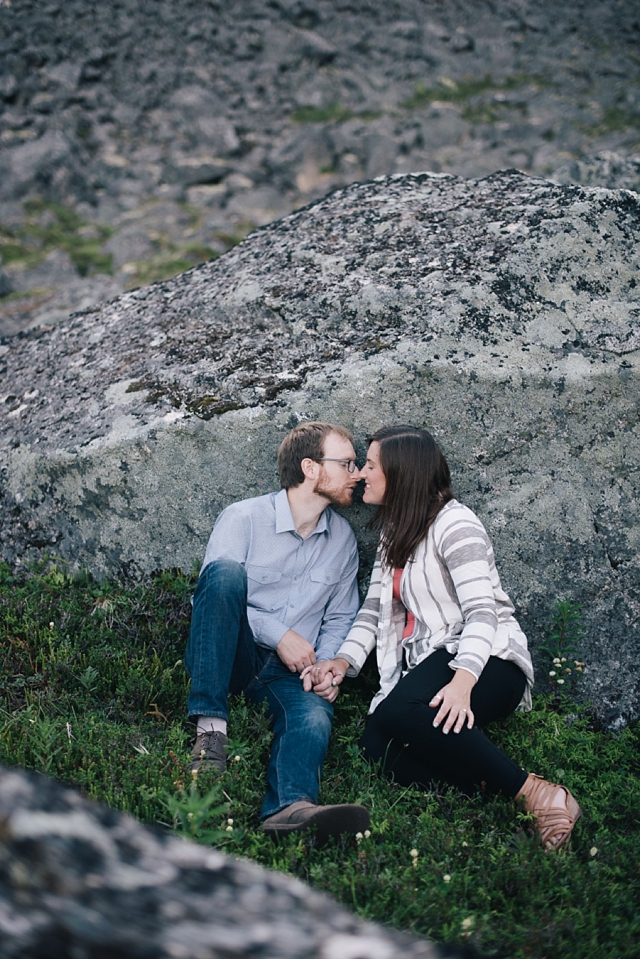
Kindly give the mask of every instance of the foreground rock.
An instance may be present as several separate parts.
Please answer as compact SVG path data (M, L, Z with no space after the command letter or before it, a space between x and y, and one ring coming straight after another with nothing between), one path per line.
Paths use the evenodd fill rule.
M38 775L0 769L0 959L116 956L120 959L239 959L255 955L268 959L444 959L454 954L422 941L356 919L330 900L293 879L237 859L231 859L214 850L152 832L122 814L83 800L79 794Z
M588 665L581 689L605 722L614 724L638 715L640 574L638 547L640 532L638 398L640 199L634 193L561 186L508 171L477 182L429 174L392 177L349 187L253 235L223 258L162 284L128 294L55 329L18 335L3 348L4 376L1 533L3 555L13 562L56 551L73 565L87 565L97 572L150 570L199 563L215 516L227 502L278 487L273 454L284 432L299 419L323 417L354 427L362 451L366 434L386 422L407 421L431 427L449 458L458 494L484 518L497 550L499 568L535 650L546 636L552 604L564 596L583 603L587 633L580 650ZM365 506L351 514L358 529Z

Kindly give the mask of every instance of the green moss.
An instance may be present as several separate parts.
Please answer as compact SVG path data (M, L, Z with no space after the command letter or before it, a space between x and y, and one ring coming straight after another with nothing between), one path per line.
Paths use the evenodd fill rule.
M222 399L218 396L205 395L204 397L197 398L192 400L186 404L186 408L202 419L209 420L214 416L221 415L227 412L245 408L246 404L240 403L230 400Z
M226 245L227 249L230 249L239 244L250 233L255 229L255 225L252 223L248 223L244 224L239 224L235 233L219 232L215 234L216 238Z
M146 285L151 283L168 279L193 267L212 259L217 258L220 254L206 245L198 244L188 244L180 246L169 243L161 243L161 253L149 261L140 261L135 264L136 270L132 273L128 286Z
M494 80L490 74L480 77L471 77L456 81L450 80L446 82L442 81L438 87L427 87L423 84L418 84L414 95L399 103L400 107L409 110L427 107L434 101L448 102L462 106L462 115L470 122L495 122L499 117L499 109L510 108L511 104L469 102L474 98L480 97L484 94L511 90L521 87L534 85L539 88L545 85L545 81L537 76L520 73L501 80Z
M295 122L300 124L338 122L343 121L352 117L354 113L349 109L341 106L337 101L325 107L319 107L307 106L299 108L291 114L291 119Z
M341 106L337 101L325 107L302 107L292 113L290 118L295 122L301 124L318 123L341 122L354 118L368 121L376 119L383 115L383 111L365 111L355 112L348 108Z
M100 248L113 232L107 226L94 226L97 237L87 238L81 234L82 229L87 226L72 209L37 198L31 198L24 203L23 208L27 219L20 229L12 230L0 227L0 252L4 263L21 263L27 268L37 266L52 250L59 249L66 251L80 275L85 276L98 272L112 273L112 255L103 253Z
M631 111L623 107L610 107L605 110L602 118L598 123L590 125L584 125L583 129L591 135L600 135L612 132L620 132L631 129L640 129L640 114Z
M2 239L0 242L0 256L2 264L7 265L16 262L26 261L31 256L33 256L33 251L30 251L27 247L22 244Z

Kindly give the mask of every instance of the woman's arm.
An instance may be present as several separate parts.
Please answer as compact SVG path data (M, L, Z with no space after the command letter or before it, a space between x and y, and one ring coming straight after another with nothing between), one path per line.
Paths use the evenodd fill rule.
M457 655L450 665L454 670L465 669L478 679L491 653L498 625L498 618L493 581L497 577L490 540L479 518L468 508L459 504L455 510L448 511L440 524L436 518L434 545L450 577L462 616L463 624L458 640Z
M450 665L454 672L452 680L433 697L429 705L437 710L433 723L436 728L444 723L442 732L447 733L453 728L458 733L466 724L470 730L475 722L471 705L471 692L490 656L498 624L492 570L495 570L491 545L483 525L471 510L462 506L441 517L446 520L442 529L435 529L435 546L451 579L463 619L463 627L458 639L458 651Z
M378 635L380 616L380 606L382 583L382 570L379 557L376 557L366 598L363 603L347 636L335 655L345 660L348 665L348 676L353 677L358 675L369 654L375 647Z

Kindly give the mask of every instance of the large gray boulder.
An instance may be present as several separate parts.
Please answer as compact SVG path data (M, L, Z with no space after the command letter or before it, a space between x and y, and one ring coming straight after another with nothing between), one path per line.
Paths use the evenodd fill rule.
M551 608L558 597L583 602L587 632L581 650L587 665L581 689L606 724L622 723L639 714L639 603L638 396L640 200L636 193L558 185L509 170L475 182L433 173L388 177L348 187L254 234L227 255L172 280L127 294L99 309L89 310L57 328L17 335L2 346L3 379L1 540L4 557L17 562L51 551L99 573L125 568L132 572L199 563L215 516L228 502L276 488L275 448L287 429L302 418L326 418L352 426L363 450L366 433L389 421L425 424L435 433L451 463L457 495L481 515L493 540L504 584L514 599L534 652L546 635ZM353 511L358 530L367 508Z
M42 776L0 769L0 959L66 959L71 956L86 959L240 959L251 956L272 959L451 959L455 953L422 940L358 920L329 899L294 879L219 852L145 828L127 816L83 799L78 793Z

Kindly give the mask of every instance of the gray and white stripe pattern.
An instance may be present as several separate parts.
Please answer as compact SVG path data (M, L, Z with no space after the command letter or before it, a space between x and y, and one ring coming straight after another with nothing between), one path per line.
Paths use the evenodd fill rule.
M371 713L403 675L403 649L407 669L416 666L437 649L444 647L455 656L450 665L454 669L462 668L479 677L490 655L515 662L525 674L528 683L519 709L531 709L531 689L534 679L526 638L514 616L514 607L501 585L490 540L479 518L467 507L453 499L440 511L427 536L419 545L413 560L404 568L400 589L402 604L393 600L393 570L382 567L379 554L376 559L367 596L347 637L337 655L351 663L347 675L357 676L371 650L376 646L381 686L370 707ZM402 641L406 608L415 615L413 635Z

